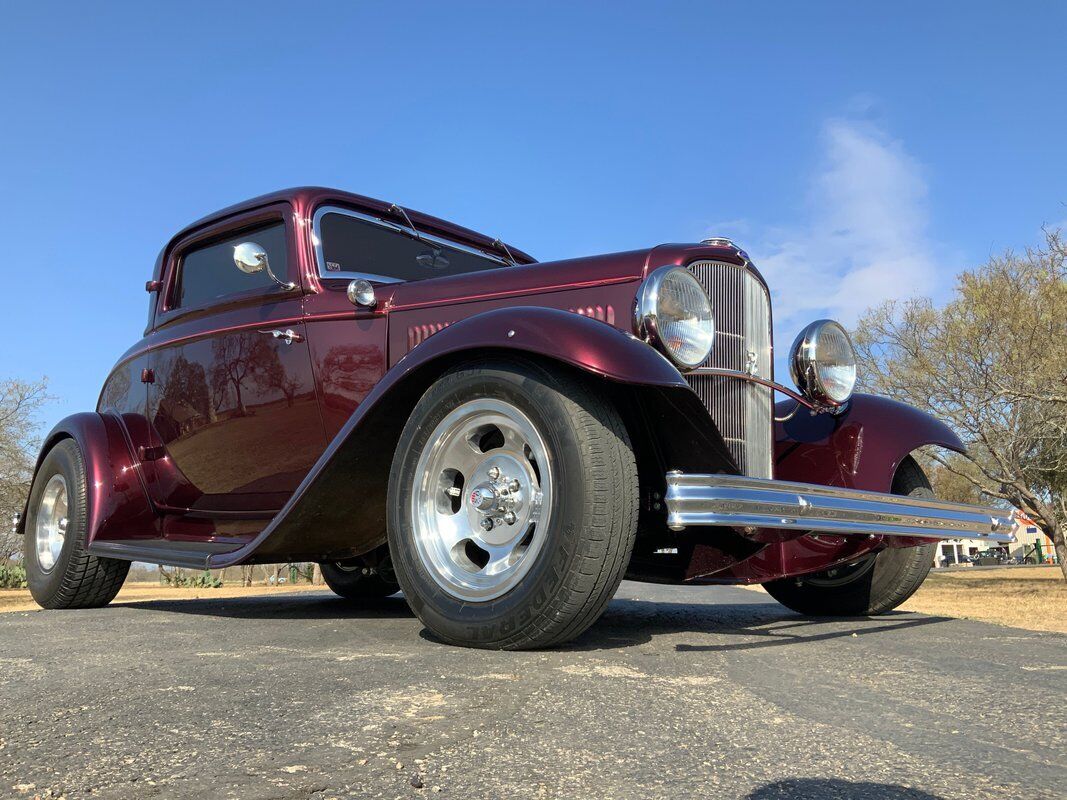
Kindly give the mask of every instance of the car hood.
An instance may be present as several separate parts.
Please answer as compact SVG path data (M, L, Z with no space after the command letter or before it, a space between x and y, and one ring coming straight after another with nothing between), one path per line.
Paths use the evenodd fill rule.
M408 282L390 287L391 295L386 303L386 310L401 310L432 305L479 301L503 297L519 297L525 295L641 280L645 272L650 250L638 250L606 255L514 266L453 276Z

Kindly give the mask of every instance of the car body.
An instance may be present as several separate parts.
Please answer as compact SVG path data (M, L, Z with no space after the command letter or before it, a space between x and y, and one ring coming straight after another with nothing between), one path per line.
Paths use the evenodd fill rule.
M465 364L513 359L573 377L606 399L625 426L637 471L634 540L623 572L633 579L680 583L763 583L824 572L891 548L913 547L951 536L1007 541L1011 524L998 510L890 496L902 465L922 445L963 450L956 434L927 414L888 399L856 394L839 403L774 382L769 289L747 254L727 240L665 245L635 251L542 263L513 246L437 218L358 195L322 188L284 190L224 209L183 229L163 248L148 284L149 308L144 337L121 356L103 386L97 409L66 418L46 437L39 465L56 444L69 439L82 454L86 483L84 547L92 557L202 568L285 561L380 565L387 558L390 470L412 411L436 382ZM697 278L714 312L714 346L696 368L679 368L658 344L653 315L641 310L651 286L679 268ZM32 496L21 528L34 513Z

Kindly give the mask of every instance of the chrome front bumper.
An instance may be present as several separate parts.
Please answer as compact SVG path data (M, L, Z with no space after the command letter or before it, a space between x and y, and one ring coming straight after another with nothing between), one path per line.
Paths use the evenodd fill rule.
M852 534L934 538L939 539L964 538L1003 543L1015 541L1012 513L999 509L946 502L929 498L894 495L828 486L771 480L734 475L690 474L670 472L666 474L668 525L673 531L692 526L728 526L744 528L769 528L846 535Z

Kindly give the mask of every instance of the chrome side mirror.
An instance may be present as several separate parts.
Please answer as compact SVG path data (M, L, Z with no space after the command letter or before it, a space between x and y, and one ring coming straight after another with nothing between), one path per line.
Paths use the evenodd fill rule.
M276 284L287 290L293 290L297 284L290 282L284 282L277 278L271 269L265 249L257 243L250 241L246 241L234 246L234 261L237 268L242 272L250 275L265 271Z
M373 285L368 281L364 279L355 279L350 282L347 287L347 296L350 301L354 305L370 309L376 308L377 302Z

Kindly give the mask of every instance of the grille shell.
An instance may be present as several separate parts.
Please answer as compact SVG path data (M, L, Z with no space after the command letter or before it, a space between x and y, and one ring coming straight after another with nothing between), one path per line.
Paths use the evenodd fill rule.
M700 260L686 266L709 295L716 325L715 344L709 357L700 366L742 371L756 370L755 374L768 379L773 378L773 365L770 297L766 287L753 271L743 266L718 261ZM686 379L707 408L743 474L752 477L773 478L773 393L770 388L741 379L688 373Z

